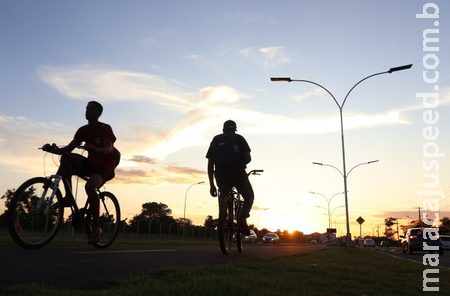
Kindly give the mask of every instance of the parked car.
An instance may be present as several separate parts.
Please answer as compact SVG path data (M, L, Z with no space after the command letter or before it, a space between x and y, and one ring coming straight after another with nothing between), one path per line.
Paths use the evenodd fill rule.
M380 247L388 247L392 246L392 245L391 241L384 240L380 242Z
M373 239L365 239L363 243L364 247L375 247L375 243Z
M440 239L443 245L443 249L445 249L449 250L450 248L450 235L440 235Z
M439 247L439 254L443 255L443 244L440 238L434 240L428 237L426 238L423 237L423 228L409 228L406 233L405 236L401 236L402 240L401 239L401 244L402 250L404 254L408 252L409 254L413 254L414 251L423 251L423 245L424 241L429 246ZM432 252L434 251L429 251Z
M277 234L269 232L270 233L265 234L262 239L262 243L265 244L270 244L268 243L275 244L279 244L279 238Z

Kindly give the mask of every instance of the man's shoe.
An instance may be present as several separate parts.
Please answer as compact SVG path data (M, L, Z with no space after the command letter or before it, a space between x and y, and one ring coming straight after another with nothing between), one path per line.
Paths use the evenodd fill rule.
M239 229L242 234L246 236L250 235L250 230L248 225L246 219L244 219L240 221L238 227L239 225Z
M102 235L102 231L101 227L96 227L98 228L93 228L90 233L88 238L88 242L89 244L93 244L97 243L100 239L101 233Z

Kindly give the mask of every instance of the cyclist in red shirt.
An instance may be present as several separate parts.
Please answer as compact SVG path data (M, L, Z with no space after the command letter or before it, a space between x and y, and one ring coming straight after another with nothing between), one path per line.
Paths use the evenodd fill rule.
M83 126L78 129L72 141L66 146L58 149L57 153L62 155L58 174L66 178L70 181L73 174L80 176L89 177L85 185L85 189L90 203L90 210L92 217L92 230L89 237L89 243L95 243L99 241L102 232L99 222L99 198L97 193L97 189L115 176L114 170L118 163L118 159L113 145L116 140L114 133L109 125L98 121L103 109L102 105L95 101L90 101L87 105L85 114L88 124ZM84 141L84 148L89 152L87 157L71 152ZM52 148L47 144L43 149L48 151Z

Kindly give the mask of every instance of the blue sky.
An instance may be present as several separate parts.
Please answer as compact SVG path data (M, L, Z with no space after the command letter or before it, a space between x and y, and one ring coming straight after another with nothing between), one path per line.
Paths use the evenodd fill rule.
M422 30L434 28L433 20L415 18L427 1L282 1L91 1L1 1L0 6L0 192L16 187L28 177L52 173L58 160L36 149L46 142L67 144L79 126L85 124L84 113L86 102L94 98L104 104L105 112L101 119L112 125L118 139L117 146L124 156L115 181L107 186L119 196L125 217L138 213L143 202L156 201L168 204L176 218L182 216L185 191L190 184L207 179L205 155L210 139L221 130L222 121L231 118L237 121L239 133L246 137L253 151L253 161L249 168L264 168L265 174L251 179L257 193L251 222L263 227L297 229L305 231L324 230L328 219L316 205L325 206L324 201L308 192L315 191L330 196L343 190L340 175L331 168L312 166L312 160L342 167L338 110L330 96L307 83L270 83L270 76L287 76L314 81L326 86L340 102L352 85L365 76L397 66L414 63L412 70L378 76L365 81L352 92L344 109L347 167L378 158L380 163L356 168L349 178L349 200L351 221L363 215L369 232L389 215L405 217L417 214L413 208L421 204L424 199L415 192L423 189L422 147L425 142L422 134L424 106L415 93L434 92L433 85L423 82ZM450 92L448 50L448 2L434 1L440 7L439 27L439 85L440 103L438 107L440 136L436 141L441 151L449 153L450 143L448 137ZM200 185L189 190L188 217L201 224L208 214L216 215L216 201L208 195L208 186ZM450 191L449 172L446 158L441 158L439 168L440 182L435 190ZM442 215L449 210L450 201L442 200L441 205ZM335 197L332 207L343 205L343 197ZM336 222L343 231L343 216ZM344 212L336 209L336 217Z

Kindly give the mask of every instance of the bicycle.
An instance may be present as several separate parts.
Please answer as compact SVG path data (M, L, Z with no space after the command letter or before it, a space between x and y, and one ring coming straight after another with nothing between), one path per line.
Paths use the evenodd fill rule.
M92 218L89 209L89 201L87 200L83 208L79 208L73 195L72 190L65 190L64 198L59 187L62 180L65 189L70 187L70 181L57 174L46 177L35 177L26 181L16 190L10 203L9 212L9 232L16 244L26 249L36 249L41 248L48 244L56 235L61 225L64 221L64 208L69 207L71 210L70 221L75 229L85 229L88 236L91 230L91 222ZM100 201L100 210L99 221L102 229L102 233L99 241L92 245L97 248L106 248L114 241L119 231L120 217L120 208L116 197L110 192L97 190ZM50 153L57 154L55 151L47 151ZM85 177L79 177L85 180L89 179ZM52 147L57 148L53 143Z
M237 222L239 219L243 203L243 199L240 193L233 187L228 194L222 195L219 194L219 211L218 232L220 248L223 254L228 254L231 250L233 239L233 235L236 242L237 248L239 252L243 252L243 241L246 236L242 234ZM246 175L260 175L264 170L252 170Z

